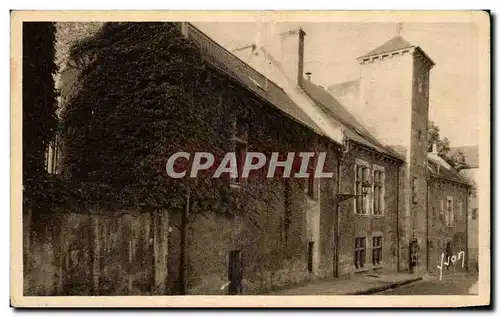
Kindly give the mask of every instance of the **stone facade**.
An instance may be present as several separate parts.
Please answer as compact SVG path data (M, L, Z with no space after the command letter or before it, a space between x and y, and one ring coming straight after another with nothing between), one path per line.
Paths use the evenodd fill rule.
M431 177L429 184L429 196L428 217L429 221L428 234L428 244L429 248L428 259L428 271L432 273L436 273L440 270L437 266L441 266L441 256L444 255L444 262L446 262L448 256L456 256L457 260L453 266L453 269L462 271L467 269L467 259L469 255L467 239L467 231L468 221L467 217L468 195L469 192L468 185L450 181L440 178ZM460 253L460 259L458 259Z
M326 156L324 172L334 172L334 178L315 179L312 186L308 186L309 179L283 178L266 179L261 177L251 177L246 181L236 186L232 186L233 195L248 195L254 186L259 188L259 197L254 197L251 203L241 206L242 210L237 214L225 217L218 211L209 211L192 219L188 226L188 294L227 294L229 256L231 251L238 251L242 260L243 273L242 294L256 294L314 279L332 278L334 268L332 243L335 199L337 180L336 175L339 145L317 134L263 102L244 102L243 100L254 100L253 95L242 87L232 87L239 92L236 98L228 99L228 110L245 104L254 110L238 112L259 114L243 119L249 125L246 148L250 151L266 151L266 144L272 144L272 151L287 152L325 152ZM169 288L173 294L179 292L181 251L180 241L181 231L179 214L171 213L171 225L169 239ZM222 84L217 87L229 87L234 82L214 72L210 75L218 77ZM303 141L279 130L283 126L298 135L304 135ZM218 93L224 99L228 92L222 88ZM267 163L263 169L267 171ZM309 187L314 191L309 193Z
M373 150L352 142L348 145L348 152L344 154L341 171L341 193L355 193L355 181L356 165L362 165L368 167L370 175L375 169L384 172L383 191L383 206L379 215L374 213L374 192L372 187L367 197L362 198L362 203L368 206L365 214L360 214L355 211L356 198L352 198L340 203L339 228L339 257L338 268L340 277L363 271L368 271L380 269L397 272L398 245L398 171L402 162L396 159L382 155ZM355 268L355 239L360 237L366 238L365 265L361 268ZM381 245L382 249L380 263L374 264L373 259L373 237L382 237Z
M479 264L479 209L477 187L479 183L479 167L469 167L471 168L464 169L460 171L460 174L467 178L473 185L472 185L469 197L468 212L468 253L469 269L474 270L478 270Z
M332 178L314 180L255 177L231 186L231 195L244 198L235 212L222 210L206 210L202 213L188 217L187 232L187 294L227 295L231 260L235 253L240 260L243 280L240 294L259 294L314 279L342 277L361 272L381 270L388 271L435 272L442 253L454 254L467 249L467 229L468 187L463 183L451 181L436 176L428 178L427 133L430 70L434 63L418 47L406 44L392 51L370 54L361 58L361 77L358 83L359 102L349 102L353 114L367 124L367 129L380 139L368 144L390 145L399 155L383 154L374 147L350 139L342 146L321 134L330 121L325 120L318 125L309 116L292 107L295 103L288 99L288 92L300 87L284 90L239 62L197 30L191 38L202 43L202 53L207 61L206 76L221 104L220 122L229 132L234 123L243 122L247 125L244 151L277 152L326 152L325 171L334 173ZM79 294L78 287L68 286L54 276L66 276L71 281L78 270L86 282L81 293L103 295L178 294L181 274L181 211L171 210L165 213L124 215L119 221L109 215L90 216L75 214L61 215L61 231L52 239L25 238L26 260L30 263L24 277L28 294ZM285 41L300 53L296 56L286 56L285 73L294 80L301 81L304 33L300 31ZM341 202L336 194L359 194L358 169L360 165L371 187L367 197L353 197ZM65 259L54 260L55 248L67 255ZM417 256L413 259L409 246L412 241L416 242ZM227 150L234 151L233 135L228 135ZM454 223L446 222L448 212L446 206L452 209ZM88 236L76 237L86 227L90 229ZM344 122L340 122L334 129L337 133ZM42 276L48 280L36 281L35 276ZM107 265L106 259L113 259L112 265ZM72 243L78 247L74 250L68 247ZM28 220L26 230L32 232ZM55 236L46 232L44 236Z
M28 210L23 218L24 296L54 296L131 295L148 295L165 294L166 289L167 271L166 260L168 256L168 216L160 212L143 212L131 211L113 212L93 209L84 214L66 210L56 210L46 215L33 216Z
M429 98L429 76L430 70L434 64L421 49L408 43L403 39L397 37L381 46L389 46L386 50L375 51L359 58L361 69L359 114L368 127L386 144L394 148L404 159L405 163L400 172L400 193L401 197L399 218L401 223L399 244L401 249L400 264L400 269L423 272L426 266L425 260L426 212L427 197L426 193L427 183L427 133ZM416 241L419 251L417 257L410 263L409 245L412 240Z

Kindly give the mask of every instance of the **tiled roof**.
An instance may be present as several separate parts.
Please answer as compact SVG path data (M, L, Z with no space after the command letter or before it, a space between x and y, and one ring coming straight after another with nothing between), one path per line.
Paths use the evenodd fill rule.
M374 55L382 54L383 53L390 52L402 49L407 48L413 47L413 45L411 44L402 37L400 36L396 36L390 40L366 54L361 57L364 57Z
M442 159L436 156L438 154L430 153L429 152L428 157L429 164L428 165L430 175L439 178L468 185L471 183L456 171L442 163Z
M346 128L346 137L356 142L370 147L380 152L401 160L405 160L402 157L389 147L385 146L379 141L348 111L327 91L305 79L302 83L302 88L318 105L324 113L333 119L343 124Z
M334 84L327 87L327 89L330 93L335 92L337 92L341 94L345 93L346 91L355 90L359 87L360 82L359 80L355 80L353 81L347 81Z
M321 129L305 114L301 108L290 99L283 89L254 69L217 43L194 26L188 23L187 25L188 31L188 38L199 46L204 59L217 69L228 75L245 87L249 89L254 93L264 99L295 120L319 134L324 135Z
M465 161L469 168L478 168L479 166L479 157L478 146L476 145L472 145L470 146L450 147L450 151L449 153L450 155L454 155L459 152L463 153L465 157Z

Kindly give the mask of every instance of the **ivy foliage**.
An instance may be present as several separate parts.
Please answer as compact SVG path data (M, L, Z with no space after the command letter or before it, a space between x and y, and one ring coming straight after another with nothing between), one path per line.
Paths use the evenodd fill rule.
M55 27L53 23L37 22L24 22L23 27L23 107L23 176L31 178L44 173L45 151L48 145L53 139L58 124L55 112L57 107L57 93L54 87L53 75L58 71L54 59L55 51L54 47L55 37Z
M440 128L432 121L428 121L428 141L427 148L430 153L433 149L434 143L437 149L438 155L442 158L455 169L458 170L469 167L466 163L464 154L460 151L451 155L450 150L450 142L447 137L441 138L440 133Z
M176 25L169 23L106 23L98 33L73 46L69 54L71 59L79 64L78 89L70 89L62 112L63 124L62 130L64 149L63 176L77 183L88 185L79 197L91 197L116 208L140 206L181 210L185 207L187 192L190 196L192 214L215 211L229 215L240 209L250 215L258 209L249 201L274 199L272 193L266 192L268 187L281 180L268 179L259 172L238 190L231 189L228 178L213 179L210 170L196 178L173 179L166 176L165 165L171 154L181 151L191 153L191 159L194 152L209 152L214 154L216 159L214 166L218 166L225 153L234 151L232 137L235 121L245 121L249 126L248 151L259 151L264 153L308 150L314 134L253 95L209 66L196 45L183 37Z
M63 175L80 183L95 184L94 189L107 188L106 195L89 192L88 196L98 197L116 207L133 206L149 206L157 208L183 209L188 191L196 205L192 209L221 210L221 204L229 200L229 188L223 179L218 180L207 177L172 179L166 176L165 168L168 157L175 152L210 152L220 156L227 150L228 126L223 119L227 110L227 103L221 102L221 97L213 92L217 83L207 77L207 70L197 47L182 36L176 26L170 23L106 23L97 34L73 47L70 53L71 59L87 61L78 78L80 89L68 98L68 102L62 112L63 121L64 157Z
M54 86L54 76L58 70L54 61L55 57L55 27L53 23L47 22L23 22L23 80L22 84L23 110L23 143L23 204L25 208L44 210L60 196L51 194L52 189L59 187L58 181L48 176L45 167L45 153L48 146L53 140L58 127L58 120L56 115L57 103L57 92Z

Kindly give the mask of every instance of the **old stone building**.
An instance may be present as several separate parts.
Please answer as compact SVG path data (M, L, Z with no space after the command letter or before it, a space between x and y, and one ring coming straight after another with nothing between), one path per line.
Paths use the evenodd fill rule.
M479 208L477 190L478 192L479 178L479 150L477 145L474 146L450 147L450 154L453 155L460 152L465 156L465 166L459 171L460 175L466 178L472 185L469 197L468 210L467 209L468 217L467 227L468 231L468 253L469 269L478 270L479 264Z
M280 39L263 46L249 45L233 51L242 59L278 83L299 106L309 109L312 118L333 129L340 126L343 134L344 152L341 167L343 172L339 177L339 193L355 193L360 180L369 180L372 185L370 193L365 197L339 202L336 238L333 244L336 251L337 276L373 268L424 273L432 265L427 248L429 231L428 224L435 219L428 219L428 165L431 159L427 155L427 129L429 106L430 71L434 64L430 57L419 47L408 42L402 36L397 36L359 58L360 76L359 80L341 83L325 89L314 84L304 67L304 50L306 34L303 30L280 33ZM457 178L466 188L467 182L457 174ZM359 212L358 205L367 206ZM441 179L437 173L432 179ZM303 78L304 73L308 75L308 79ZM460 233L461 227L454 228Z
M167 294L179 294L181 275L186 274L187 294L256 294L314 279L343 277L368 271L409 272L416 273L435 272L442 253L453 254L467 248L467 234L468 182L432 153L427 154L427 124L428 120L430 71L434 64L423 50L398 36L359 58L360 80L335 85L326 90L304 76L304 50L306 35L302 29L289 31L279 35L279 41L267 47L252 44L231 53L190 23L175 23L184 37L196 44L207 68L206 76L215 83L213 92L229 111L220 117L232 132L227 137L228 150L236 152L240 168L246 152L281 152L280 160L286 160L286 152L326 152L325 170L334 174L332 178L267 178L258 173L247 180L239 178L230 181L231 195L241 198L239 205L234 207L240 211L227 217L208 211L202 215L184 215L188 222L186 236L181 224L183 215L165 210L161 229L155 229L155 239L161 242L161 261L154 260L154 269L163 280L154 282ZM131 293L132 285L122 291ZM308 171L315 171L312 163ZM187 261L182 268L184 255Z
M226 219L216 215L195 218L189 225L188 264L188 294L223 294L239 292L255 294L317 278L332 278L334 267L332 241L334 221L333 213L337 188L336 178L324 179L313 179L279 178L268 181L257 177L234 185L234 196L247 192L253 186L265 186L253 207L256 215L252 222L248 217L234 217ZM181 29L187 38L199 45L200 51L210 68L212 75L221 81L221 99L230 91L235 98L229 101L232 107L242 107L246 100L256 100L251 107L260 109L257 115L252 118L239 118L248 128L243 136L237 137L237 142L243 144L243 151L302 152L326 152L325 170L336 173L341 145L328 137L316 123L276 84L238 59L192 25L184 24ZM174 225L169 236L169 276L170 286L174 293L178 287L180 268L180 230ZM269 138L273 145L271 149L262 148L262 138ZM304 134L303 144L290 134ZM238 269L241 281L236 277ZM172 223L179 222L174 218ZM238 285L235 290L232 285Z
M455 270L465 271L468 267L469 248L468 247L468 224L469 220L467 214L469 202L470 186L469 182L465 179L439 156L435 146L433 152L429 153L429 168L427 222L427 242L429 250L427 254L428 258L427 263L428 263L427 270L432 273L440 271L446 267L446 263Z

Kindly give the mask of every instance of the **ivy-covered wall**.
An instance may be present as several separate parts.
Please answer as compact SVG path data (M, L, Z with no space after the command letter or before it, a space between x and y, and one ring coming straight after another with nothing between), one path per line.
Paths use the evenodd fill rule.
M266 153L269 160L271 152L280 152L280 160L284 160L287 152L301 152L322 151L327 153L324 171L334 172L334 178L316 181L314 199L307 198L305 179L285 179L279 176L281 169L277 169L277 178L266 179L267 163L259 172L251 173L249 179L239 186L231 186L231 194L239 204L240 210L230 217L219 217L220 211L214 210L193 217L189 225L188 260L188 294L227 294L228 268L228 255L230 250L240 250L243 258L243 293L258 294L317 278L331 278L333 269L332 240L334 202L333 197L336 192L336 182L337 146L320 137L282 113L273 106L255 98L253 94L231 80L213 70L206 76L218 82L212 93L231 109L230 115L221 117L229 126L234 118L248 125L247 150ZM179 287L180 257L180 215L172 213L169 252L169 286L174 295ZM314 240L314 272L308 272L308 244ZM228 142L230 151L232 143Z
M179 286L181 236L182 228L181 220L188 194L190 198L187 257L188 294L218 294L227 279L227 253L234 249L241 249L244 261L244 288L246 293L258 293L313 278L332 277L332 253L333 199L336 189L337 145L321 137L252 93L233 79L204 61L197 47L184 38L177 27L170 23L107 23L97 34L74 47L70 55L80 70L71 76L74 84L63 98L63 143L62 176L85 185L86 201L107 203L111 209L148 207L168 211L169 219L167 293L177 294ZM269 159L271 152L279 152L282 161L288 152L328 151L325 170L334 172L334 178L315 185L316 194L312 200L306 197L306 180L290 179L288 185L282 177L266 178L267 165L253 174L236 189L228 178L214 179L209 176L212 169L196 178L170 179L165 172L165 162L171 154L178 151L214 153L216 167L225 153L234 151L234 124L247 126L246 151L263 152ZM308 246L313 242L312 273L308 269Z

